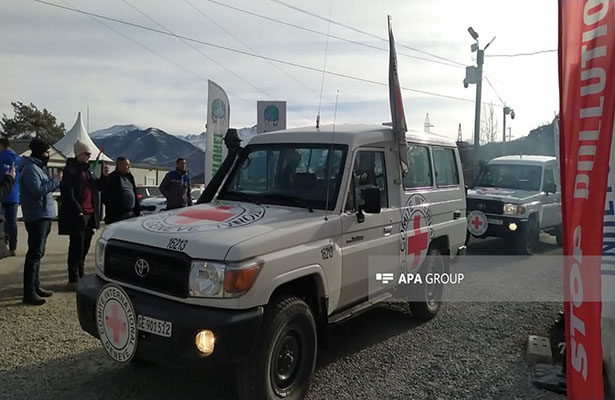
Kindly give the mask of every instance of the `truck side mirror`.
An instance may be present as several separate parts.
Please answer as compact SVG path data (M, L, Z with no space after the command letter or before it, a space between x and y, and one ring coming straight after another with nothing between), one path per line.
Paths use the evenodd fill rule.
M544 191L548 194L549 193L556 193L556 184L552 182L548 183L545 183L544 187Z

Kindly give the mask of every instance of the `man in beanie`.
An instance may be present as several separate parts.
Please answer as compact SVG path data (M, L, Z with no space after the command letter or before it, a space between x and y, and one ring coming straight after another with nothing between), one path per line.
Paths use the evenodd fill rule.
M39 275L41 260L44 255L48 235L51 229L51 222L55 215L52 192L57 189L62 179L62 172L58 171L55 177L49 178L45 169L50 157L49 151L50 147L47 143L35 137L29 144L32 156L23 158L19 168L20 196L23 218L28 235L28 250L26 254L24 268L24 303L34 305L41 305L45 303L45 297L53 296L53 292L45 290L40 287Z
M74 145L74 151L75 157L67 159L62 182L60 186L61 194L61 199L58 223L59 235L69 235L68 268L68 287L72 290L76 289L76 285L79 278L83 277L84 273L85 258L89 250L94 231L100 227L100 201L99 192L102 188L109 171L109 167L105 165L101 177L97 179L89 167L89 160L91 156L90 148L84 143L77 141Z

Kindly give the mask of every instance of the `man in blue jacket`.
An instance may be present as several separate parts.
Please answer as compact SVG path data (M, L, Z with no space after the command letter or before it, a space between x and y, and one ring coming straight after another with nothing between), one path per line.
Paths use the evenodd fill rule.
M15 256L15 252L17 247L17 237L18 233L17 220L17 213L20 201L19 192L19 176L15 176L15 183L11 191L2 201L2 207L4 215L5 227L5 236L7 237L8 251L8 256ZM8 138L0 138L0 176L3 176L13 168L19 166L21 159L11 148Z
M59 187L63 172L58 171L57 176L49 179L45 168L49 160L49 144L35 137L28 145L32 153L30 157L24 157L19 167L20 179L20 194L23 218L28 235L28 250L26 254L24 268L24 303L34 305L41 305L45 303L45 297L51 297L53 292L40 288L39 275L41 260L44 255L48 235L51 229L51 222L55 215L52 192Z
M176 161L176 170L168 172L165 176L159 187L161 192L166 198L166 210L190 206L192 205L191 190L191 184L187 172L187 164L185 158L178 158Z

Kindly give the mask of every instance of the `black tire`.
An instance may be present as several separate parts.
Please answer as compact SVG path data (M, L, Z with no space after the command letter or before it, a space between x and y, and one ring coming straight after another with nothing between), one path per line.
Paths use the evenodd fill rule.
M300 298L293 296L285 296L275 300L267 307L264 318L262 328L259 333L255 347L249 358L237 367L237 384L239 397L243 400L252 399L263 400L282 399L297 400L303 398L307 390L315 366L317 347L317 337L315 319L309 306Z
M539 240L539 230L538 221L535 219L530 219L527 224L517 237L515 241L515 245L516 253L520 255L530 255L534 254L538 244Z
M466 229L466 236L464 244L465 245L467 246L469 242L472 235L469 231L469 230Z
M562 225L559 225L556 229L554 235L556 239L556 242L558 246L563 247L563 230Z
M444 273L448 271L445 258L438 248L433 248L428 251L427 256L420 271L423 283L417 286L417 296L421 296L425 300L418 302L409 302L410 309L414 317L426 321L431 319L436 316L440 309L443 290L443 284L429 284L425 281L428 273Z

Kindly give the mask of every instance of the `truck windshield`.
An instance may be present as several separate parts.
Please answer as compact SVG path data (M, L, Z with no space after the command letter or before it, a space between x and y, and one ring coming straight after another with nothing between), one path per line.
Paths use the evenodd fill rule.
M480 187L491 187L533 191L539 191L540 189L542 167L538 166L518 165L490 164L485 168L478 185Z
M308 209L325 209L327 205L327 192L329 193L328 210L334 210L341 182L347 150L346 145L307 144L267 144L249 146L234 166L217 199L309 208Z

